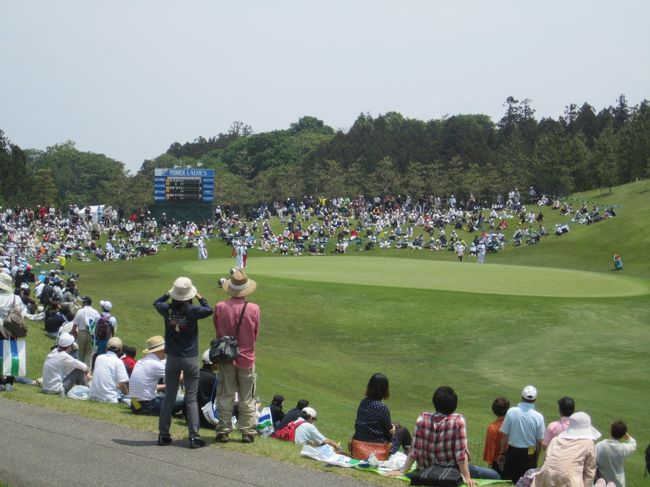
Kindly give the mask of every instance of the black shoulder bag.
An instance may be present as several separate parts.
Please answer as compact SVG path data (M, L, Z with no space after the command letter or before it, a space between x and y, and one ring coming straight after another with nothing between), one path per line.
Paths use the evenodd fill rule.
M210 346L209 356L212 363L217 363L222 364L227 363L231 363L239 356L240 352L237 338L239 330L248 302L245 303L238 320L235 336L225 336L217 338L211 341Z

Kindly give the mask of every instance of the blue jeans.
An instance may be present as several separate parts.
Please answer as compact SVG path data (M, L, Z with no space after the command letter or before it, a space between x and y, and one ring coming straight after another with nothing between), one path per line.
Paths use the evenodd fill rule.
M131 400L131 411L136 414L151 416L159 416L161 412L162 406L164 399L164 395L158 395L155 399L148 401L139 401L140 408L136 408L134 405L134 399ZM184 400L177 398L173 406L172 414L176 414L182 410L184 406Z
M492 469L486 467L482 467L471 464L469 464L469 470L470 474L473 479L482 479L501 480L499 473Z

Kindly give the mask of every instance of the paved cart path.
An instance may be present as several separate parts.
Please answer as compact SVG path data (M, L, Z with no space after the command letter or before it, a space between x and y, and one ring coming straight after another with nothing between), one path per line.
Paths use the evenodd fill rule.
M167 486L230 486L234 487L253 486L297 486L324 487L334 486L367 487L371 484L331 473L308 469L264 458L246 455L211 446L196 450L187 449L187 440L179 440L170 446L160 447L156 445L152 434L128 428L4 399L0 397L0 441L3 459L0 463L0 481L12 487L32 487L62 485L73 486L104 486L129 485L162 487Z

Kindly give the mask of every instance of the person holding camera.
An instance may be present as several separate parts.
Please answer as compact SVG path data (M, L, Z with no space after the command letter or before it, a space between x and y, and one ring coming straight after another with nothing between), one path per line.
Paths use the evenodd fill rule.
M211 315L212 309L205 298L199 294L189 278L180 277L175 280L172 288L154 302L154 308L164 317L165 331L164 339L165 345L164 351L167 355L165 370L165 395L160 413L158 445L167 445L171 443L170 429L172 412L177 396L180 379L182 372L185 386L185 402L187 406L187 422L189 434L190 448L199 448L205 446L205 441L200 438L199 429L199 414L197 402L197 394L199 381L198 346L198 320ZM200 304L192 304L195 296Z

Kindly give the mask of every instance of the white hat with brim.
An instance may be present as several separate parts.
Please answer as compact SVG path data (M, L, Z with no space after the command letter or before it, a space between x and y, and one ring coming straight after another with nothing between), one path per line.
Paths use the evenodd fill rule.
M13 283L12 279L10 275L4 272L0 272L0 290L11 292L13 291Z
M583 412L577 412L569 417L569 427L557 436L560 438L567 439L587 439L594 440L598 439L601 435L599 431L592 427L590 416Z
M227 280L223 283L223 288L226 293L234 297L243 297L252 294L256 288L256 282L253 280L248 278L246 274L242 269L234 268L231 272L231 278Z
M180 301L187 301L193 299L197 293L197 290L190 279L186 277L178 277L174 282L172 289L170 289L168 293L173 300Z

